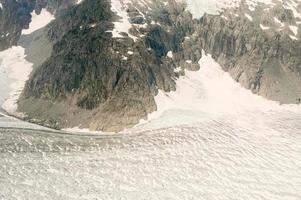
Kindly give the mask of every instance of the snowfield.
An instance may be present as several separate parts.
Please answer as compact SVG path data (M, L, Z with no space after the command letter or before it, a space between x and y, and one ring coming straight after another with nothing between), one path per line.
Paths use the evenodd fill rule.
M14 46L4 51L0 52L0 93L0 107L9 113L17 116L22 117L23 113L17 113L17 102L19 97L32 70L32 63L28 62L25 58L26 57L24 48L20 46ZM43 8L41 12L38 16L35 12L32 12L32 19L28 29L22 30L22 35L27 35L32 33L42 28L51 22L55 17Z
M214 199L219 200L246 199L297 200L301 198L301 117L298 106L280 106L274 102L268 101L244 89L230 78L208 54L200 60L201 69L197 72L186 72L186 75L178 80L179 88L177 92L166 94L162 93L156 97L159 108L153 119L137 127L119 134L79 133L75 134L51 131L10 118L0 117L0 172L1 176L0 187L0 199L134 199Z
M0 129L0 172L1 176L0 187L0 199L128 199L199 199L218 200L247 199L296 200L301 199L301 118L299 114L284 112L251 112L246 115L229 115L225 117L204 117L202 122L181 126L177 126L155 130L132 131L127 133L108 136L93 136L57 134L40 131L16 129Z

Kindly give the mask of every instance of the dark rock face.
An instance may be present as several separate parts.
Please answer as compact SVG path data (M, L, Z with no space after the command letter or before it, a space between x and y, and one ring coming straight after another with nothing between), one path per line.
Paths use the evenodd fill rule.
M140 119L146 118L147 114L156 110L154 98L159 89L167 92L176 90L175 80L185 73L184 69L195 71L199 69L198 62L202 55L202 49L212 55L225 71L229 72L234 79L252 92L282 103L296 103L301 97L301 48L300 33L292 37L293 33L289 26L298 26L291 10L285 9L279 5L267 11L263 5L259 6L253 11L249 10L243 2L239 8L232 8L224 10L220 15L206 15L198 20L193 19L184 4L175 2L171 0L167 6L157 1L149 2L146 8L133 0L134 6L128 5L127 13L132 26L128 33L122 33L123 37L116 38L112 37L113 23L120 19L110 8L111 4L109 0L85 0L81 4L67 9L57 15L57 19L47 27L47 36L53 45L52 55L33 73L25 88L19 103L19 110L28 114L28 120L45 125L57 128L81 126L92 130L113 131L119 131L137 124ZM286 25L279 30L280 24L275 22L274 17ZM57 9L53 0L51 10ZM174 72L179 66L183 71ZM173 56L168 56L168 52L172 52ZM48 5L41 3L41 8Z
M265 16L261 16L263 12L260 8L251 14L253 18L252 22L243 14L247 12L242 5L241 10L236 11L238 18L230 14L233 10L223 13L225 17L209 15L205 15L200 21L199 25L198 38L201 38L202 46L206 52L210 53L215 59L222 66L224 70L229 72L234 79L240 83L246 88L251 90L255 93L263 96L269 99L277 101L281 103L298 103L298 99L301 98L301 44L300 40L295 40L289 37L294 34L289 29L284 27L282 31L279 31L279 25L274 23L274 19L268 16L275 16L274 13L281 13L279 20L285 22L293 26L297 26L295 20L292 16L292 11L277 7L265 12ZM260 24L266 24L267 29L263 31Z
M178 74L173 71L178 66L176 60L166 59L167 51L179 52L179 57L183 51L181 44L187 32L192 30L185 27L184 22L191 20L191 15L185 16L176 9L183 9L177 6L166 9L159 9L157 15L165 17L158 19L158 24L150 24L142 27L134 27L130 31L138 38L135 42L131 37L117 38L112 38L112 34L107 31L114 28L112 22L118 17L110 10L110 2L103 0L87 0L76 7L69 9L50 25L48 35L54 44L52 55L42 66L37 69L28 82L20 106L31 116L39 111L35 109L30 113L25 107L26 101L31 98L40 99L46 102L59 102L70 101L69 109L90 110L91 114L84 125L93 130L118 131L137 124L141 118L145 118L147 114L156 110L154 97L158 89L166 91L175 90L175 78ZM41 123L53 123L60 127L72 126L73 118L78 118L77 114L63 113L62 116L54 116L54 119L42 119ZM130 20L139 25L145 21L151 21L147 17L142 21L137 21L138 10L129 10ZM176 17L184 20L178 22L177 26L171 23L171 17ZM51 112L58 108L54 107L47 112ZM66 122L65 118L69 118L71 122ZM145 37L138 37L141 33Z
M40 13L42 8L45 8L52 13L56 13L60 10L67 8L74 4L74 0L16 0L0 0L0 2L2 5L2 10L0 7L0 50L3 50L11 46L16 45L21 36L22 29L28 28L29 24L31 21L31 12L34 11L38 14Z

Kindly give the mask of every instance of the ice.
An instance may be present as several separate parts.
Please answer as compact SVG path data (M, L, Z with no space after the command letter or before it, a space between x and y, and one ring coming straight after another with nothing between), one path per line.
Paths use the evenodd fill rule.
M25 58L26 57L24 48L20 46L14 46L10 48L1 52L0 53L0 100L0 111L2 108L9 113L15 115L19 117L23 117L23 114L17 112L17 101L25 85L26 80L27 81L32 70L32 63L28 62ZM42 28L52 21L55 18L49 12L44 9L43 8L41 12L38 16L33 10L32 14L32 19L28 29L22 31L22 35L30 34L39 29Z
M203 57L199 60L200 70L198 71L185 71L185 75L176 80L177 87L176 91L167 93L160 90L155 99L158 110L148 115L148 119L139 121L141 122L135 128L142 129L164 128L194 123L205 120L223 116L232 116L246 115L251 112L291 112L301 114L301 105L281 105L277 102L271 101L259 96L244 88L238 83L226 72L222 70L221 66L212 59L211 55L207 54L203 51Z
M198 18L202 17L205 13L212 14L217 14L221 11L226 8L233 8L238 7L242 0L209 0L211 1L205 0L187 0L188 10L193 14L194 18ZM245 2L248 6L250 11L254 11L255 7L260 3L272 6L276 4L273 2L278 0L245 0Z
M134 40L136 40L136 37L129 33L129 29L133 26L132 25L129 21L129 17L126 11L126 6L123 2L122 0L111 0L111 9L115 14L121 18L118 21L114 22L114 27L113 31L109 31L107 32L112 32L113 36L113 38L123 38L122 34L120 33L127 33L129 37L130 37Z
M27 35L32 33L37 30L40 29L50 23L54 18L54 16L45 9L42 9L40 14L38 15L37 15L34 10L31 14L32 18L31 20L32 20L30 24L28 29L24 29L22 32L23 35Z
M260 28L263 30L269 30L270 28L271 27L265 26L262 24L260 24Z
M231 115L209 119L193 124L155 130L145 130L105 136L60 134L30 130L0 129L0 172L1 176L0 187L0 199L142 199L215 199L219 200L244 199L248 200L259 199L271 199L275 200L292 199L301 199L301 134L301 119L299 114L284 112L249 112L251 113L236 116Z
M1 98L2 100L1 104L3 109L12 114L21 115L16 113L17 109L17 101L24 87L25 83L29 76L31 72L32 68L32 63L27 62L25 58L25 49L19 46L15 46L1 52L0 53L1 62L0 67L0 75L4 78L4 82L0 82L4 85L1 86L5 88L2 94L1 92Z
M249 14L245 13L245 16L251 21L253 21L253 19Z

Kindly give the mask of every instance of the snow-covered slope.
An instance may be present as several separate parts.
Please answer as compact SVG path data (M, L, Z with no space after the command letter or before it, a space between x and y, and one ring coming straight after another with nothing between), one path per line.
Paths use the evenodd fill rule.
M32 70L32 63L28 62L25 58L26 57L24 48L20 46L14 46L4 51L0 52L0 79L2 80L0 83L1 92L0 95L0 103L1 107L9 113L19 116L22 113L16 113L17 109L17 102L19 97ZM33 11L32 16L32 20L30 24L28 29L22 31L22 35L27 35L32 33L37 30L42 28L54 19L54 16L44 9L43 9L39 15L36 15Z
M30 34L39 29L45 26L50 23L53 19L54 21L54 16L49 12L45 9L42 9L41 13L38 16L34 10L31 14L32 18L32 20L30 24L28 29L24 29L22 32L22 35L26 35Z
M234 8L239 6L242 1L243 0L212 0L208 1L204 0L186 0L188 5L188 10L193 14L195 18L199 18L203 16L204 13L213 14L217 14L224 9L229 8ZM300 2L299 0L251 0L245 0L245 2L248 7L250 11L254 11L257 5L262 4L263 4L270 7L274 6L278 3L283 3L283 5L290 9L294 10L295 17L296 17L300 16L300 12L298 11L297 7Z
M149 115L147 121L141 119L141 123L136 127L158 128L169 127L177 125L193 123L204 120L204 119L231 116L248 115L248 113L255 113L278 112L282 111L300 113L301 115L301 106L297 105L281 105L277 102L268 100L260 96L254 94L250 91L244 88L238 83L226 72L222 70L221 66L212 59L210 55L203 52L203 57L199 62L200 66L200 70L196 71L185 71L185 76L180 77L176 82L177 84L177 90L174 92L167 93L160 90L158 95L155 98L157 106L157 111Z

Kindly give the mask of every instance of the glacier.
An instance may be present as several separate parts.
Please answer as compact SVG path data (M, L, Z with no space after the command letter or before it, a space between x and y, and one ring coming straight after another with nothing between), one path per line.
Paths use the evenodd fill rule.
M130 130L118 134L94 133L89 132L69 133L47 129L11 118L0 116L0 199L161 199L269 199L278 200L287 199L296 200L301 198L301 118L299 106L288 105L282 106L275 102L268 101L244 89L237 83L214 62L210 55L204 55L200 62L201 69L197 72L186 72L185 76L178 80L181 85L177 92L156 97L159 104L159 109L150 120ZM164 102L170 104L169 108Z
M68 129L72 132L57 131L21 121L0 113L0 199L144 199L214 199L218 200L243 199L301 200L301 110L299 105L281 105L253 94L239 85L208 55L203 52L203 57L200 61L200 70L195 72L186 71L184 76L177 80L178 91L169 93L159 92L155 99L159 110L150 114L148 119L132 129L115 134L93 132L77 129ZM20 79L12 77L12 70L0 64L0 105L9 99L9 94L18 95L27 76ZM198 16L204 15L197 6L202 6L201 1L191 1L190 7L194 8ZM204 11L216 12L216 1L210 1ZM17 58L23 59L25 55L21 48ZM9 57L0 55L1 63ZM17 84L19 79L18 88L8 84Z

